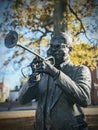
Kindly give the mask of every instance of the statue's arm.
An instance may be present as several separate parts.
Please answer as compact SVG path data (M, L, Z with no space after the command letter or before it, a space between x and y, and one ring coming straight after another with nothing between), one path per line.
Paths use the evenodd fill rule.
M69 100L70 100L74 103L79 104L81 106L82 106L86 107L90 102L90 98L91 98L90 94L91 90L91 74L89 69L85 66L81 66L76 73L76 74L74 79L76 80L73 80L68 76L61 71L60 70L60 74L59 76L55 81L56 85L57 83L58 85L63 91L67 96Z
M25 104L28 103L33 99L37 99L38 97L38 81L34 81L33 83L33 80L31 84L29 80L31 79L29 79L22 87L19 92L19 94L18 99L21 104Z

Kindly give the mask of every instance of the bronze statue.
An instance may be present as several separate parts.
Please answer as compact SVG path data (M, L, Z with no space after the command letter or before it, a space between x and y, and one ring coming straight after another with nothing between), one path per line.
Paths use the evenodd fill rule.
M30 77L26 85L23 86L20 91L19 96L19 100L21 104L29 103L32 99L36 99L38 102L38 106L36 112L36 118L35 129L38 130L83 130L87 128L87 124L82 110L82 107L87 107L90 102L91 81L91 75L89 69L85 66L84 65L78 66L74 65L70 60L70 53L72 49L71 44L71 37L67 34L62 32L53 36L50 42L50 47L47 53L48 56L52 55L55 59L55 65L48 64L45 62L41 60L36 60L37 65L36 66L36 70L35 70L38 75L34 75Z

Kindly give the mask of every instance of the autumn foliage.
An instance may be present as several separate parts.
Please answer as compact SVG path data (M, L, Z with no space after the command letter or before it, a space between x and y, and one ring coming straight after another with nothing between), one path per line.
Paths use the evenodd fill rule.
M91 68L93 70L95 68L98 61L98 47L94 47L89 44L79 43L81 44L73 44L73 50L71 54L71 57L70 57L73 63L75 63L77 65L84 64Z

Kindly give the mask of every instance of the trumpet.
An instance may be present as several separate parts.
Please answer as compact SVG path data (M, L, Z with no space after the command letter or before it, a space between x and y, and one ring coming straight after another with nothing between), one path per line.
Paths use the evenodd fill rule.
M26 47L22 45L18 44L18 33L16 31L12 31L12 30L6 35L4 43L7 48L12 48L16 46L20 47L35 55L37 58L38 59L42 60L43 61L47 64L49 64L49 61L51 61L51 64L54 65L55 64L55 60L53 56L50 56L46 58L41 57L40 55ZM32 69L32 74L34 74L34 70L36 69L32 68L32 66L37 66L35 64L35 60L34 62L30 63L31 64L23 68L22 69L22 73L24 77L26 77L23 72L23 69L30 66Z

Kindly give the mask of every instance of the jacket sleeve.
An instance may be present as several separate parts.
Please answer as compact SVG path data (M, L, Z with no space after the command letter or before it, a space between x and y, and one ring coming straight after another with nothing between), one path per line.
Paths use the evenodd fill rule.
M78 104L83 107L85 107L90 103L91 95L90 97L91 89L91 74L89 69L85 66L80 66L82 67L78 68L77 72L76 72L74 80L73 80L68 76L61 71L60 70L60 74L59 76L55 81L55 82L63 91L67 96L69 100L70 100L74 103Z
M34 81L33 83L33 80L31 84L29 80L31 79L29 79L22 87L19 92L18 97L18 99L21 104L25 104L28 103L33 99L37 99L38 95L38 81Z

